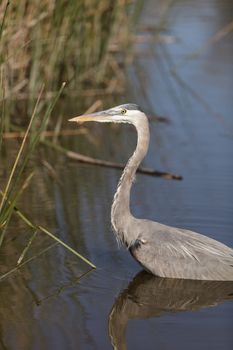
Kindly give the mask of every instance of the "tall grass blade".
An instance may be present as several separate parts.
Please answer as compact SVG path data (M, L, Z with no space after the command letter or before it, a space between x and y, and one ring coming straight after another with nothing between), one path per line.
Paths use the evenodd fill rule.
M23 251L20 256L17 262L17 265L21 264L21 263L25 256L32 244L37 235L38 231L39 230L35 230L32 235Z
M35 106L34 111L30 120L28 127L26 131L22 142L18 153L16 157L16 159L14 163L9 177L7 183L6 188L5 188L1 203L0 204L0 218L1 216L1 212L7 195L12 181L14 175L21 156L25 146L26 140L27 138L33 122L36 115L37 108L43 91L44 87L42 87Z
M71 252L82 260L93 268L96 268L96 266L89 261L89 260L85 258L80 254L72 248L65 243L42 226L38 225L38 229L39 229L50 237L55 240L62 245Z
M16 188L24 169L31 155L39 141L42 134L46 127L52 111L64 88L66 84L64 81L60 89L57 93L50 105L48 107L40 126L32 139L30 144L26 155L22 162L22 163L17 175L17 178L14 183L14 188Z
M11 215L11 213L17 201L24 191L28 186L34 174L34 172L31 172L27 178L26 178L21 187L17 192L13 199L9 200L9 196L6 202L7 205L5 207L1 214L0 219L0 224L2 224L2 222L7 222ZM2 195L3 198L4 194L3 191L0 190L0 194ZM1 242L1 238L0 241ZM1 243L0 244L1 247Z
M3 30L5 21L8 8L10 4L10 1L8 0L6 4L3 16L3 18L0 28L0 41L1 39Z
M65 86L65 83L63 83L60 89L49 106L48 107L40 126L34 136L29 146L26 154L20 166L18 171L17 176L14 180L11 190L9 191L11 183L17 167L18 163L23 151L25 144L27 138L30 130L33 124L34 118L35 118L38 106L44 88L43 86L41 90L39 95L28 127L23 139L20 149L18 153L14 164L8 180L0 206L0 223L6 220L6 213L10 213L9 212L6 199L6 195L14 207L16 200L18 190L19 192L18 185L20 180L23 172L28 161L35 147L39 141L41 134L45 129L49 118L53 109ZM0 238L0 247L2 242ZM4 235L0 236L4 238Z
M1 68L0 86L1 88L0 101L2 101L2 107L0 125L0 150L1 150L3 134L4 130L4 126L5 110L5 90L3 80L4 82L4 77L3 68Z
M18 199L26 188L27 188L34 174L33 171L26 179L21 188L17 193L13 200L11 201L8 200L8 204L6 207L6 208L0 217L0 228L3 227L3 229L1 233L0 234L0 248L2 244L5 236L6 230L7 227L11 217L13 210ZM4 194L0 189L0 194L1 194L3 198Z
M41 231L46 234L51 238L59 243L63 246L69 251L75 255L93 268L95 268L97 267L93 264L87 259L80 254L68 245L61 240L48 230L45 228L43 226L34 224L31 220L16 207L13 208L13 209L16 214L31 228L34 230L38 230Z

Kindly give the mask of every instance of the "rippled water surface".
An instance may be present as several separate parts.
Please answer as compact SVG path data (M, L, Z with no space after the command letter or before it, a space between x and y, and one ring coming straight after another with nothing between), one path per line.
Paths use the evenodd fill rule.
M233 285L229 283L162 280L140 271L140 267L126 250L118 248L110 226L110 208L112 199L120 174L119 170L100 168L72 162L51 151L44 150L44 156L56 168L57 182L39 163L36 171L34 192L28 191L19 204L20 208L37 222L49 228L96 265L98 269L88 272L88 266L60 246L56 245L20 270L2 281L0 285L0 348L5 349L73 349L111 349L113 345L118 349L201 349L231 350L233 343L233 302ZM137 216L156 220L167 224L196 230L233 247L233 117L233 73L233 32L219 31L232 21L233 6L232 1L219 1L215 0L195 1L190 0L173 2L146 0L142 13L135 47L136 57L133 64L128 68L127 100L137 102L150 115L159 115L167 118L170 123L151 123L151 140L149 154L143 163L147 166L184 175L183 181L171 181L139 175L132 191L132 210ZM92 156L117 161L126 161L134 149L136 138L133 128L127 126L89 125L88 129L94 136L96 143L82 136L61 140L63 144ZM5 272L4 265L20 252L28 238L28 231L15 217L6 244L7 254L1 256L1 271ZM41 233L34 243L34 251L38 251L53 243ZM157 26L164 28L159 37L156 31ZM126 102L126 96L120 102Z

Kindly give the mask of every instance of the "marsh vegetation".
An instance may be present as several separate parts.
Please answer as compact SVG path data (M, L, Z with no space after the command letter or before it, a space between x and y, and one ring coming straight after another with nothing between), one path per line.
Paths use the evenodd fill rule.
M4 241L12 215L18 215L19 219L23 221L31 233L16 261L18 266L22 263L37 236L38 231L42 231L54 239L58 239L45 228L41 226L40 220L35 224L18 209L18 202L24 191L36 185L34 173L34 166L38 161L38 144L61 151L62 147L57 145L57 138L60 134L64 135L85 134L85 129L75 132L71 130L62 130L65 108L61 101L75 99L77 111L91 105L93 110L102 104L100 96L104 94L120 94L124 88L124 78L121 65L126 58L123 50L130 44L132 27L138 10L139 3L129 3L125 1L116 1L111 3L105 0L97 1L65 1L53 2L47 0L37 1L33 3L24 0L19 2L3 1L0 6L1 20L0 34L1 114L0 137L1 145L1 173L0 224L1 233L0 238L0 246L4 249ZM39 160L52 176L56 177L55 171L46 158L39 156ZM49 135L53 142L45 140Z

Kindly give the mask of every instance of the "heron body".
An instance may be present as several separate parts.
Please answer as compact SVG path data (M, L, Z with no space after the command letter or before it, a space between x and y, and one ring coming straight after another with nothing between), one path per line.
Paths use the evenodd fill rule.
M134 125L138 134L137 146L132 156L129 160L121 176L114 198L111 211L111 221L117 240L121 242L127 247L134 258L148 271L155 275L162 277L202 280L233 280L233 249L215 240L201 234L188 230L172 227L153 221L135 218L130 211L130 194L131 188L137 168L147 153L150 139L149 126L147 117L136 104L125 104L103 111L74 118L70 121L81 122L91 121L102 122L129 123Z

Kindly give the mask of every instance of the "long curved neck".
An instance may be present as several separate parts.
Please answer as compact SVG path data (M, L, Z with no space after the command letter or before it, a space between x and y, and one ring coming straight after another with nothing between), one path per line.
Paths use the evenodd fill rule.
M133 125L136 127L138 137L137 138L137 146L132 156L129 160L123 172L118 185L116 193L115 193L111 211L111 222L116 234L118 241L122 242L129 246L136 238L132 230L127 229L133 217L130 211L130 192L136 171L142 160L145 156L147 152L150 138L148 120L146 115L142 114Z

